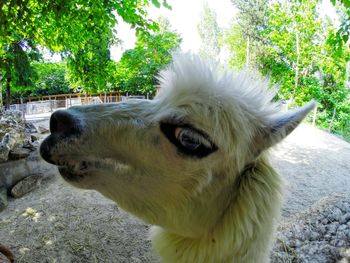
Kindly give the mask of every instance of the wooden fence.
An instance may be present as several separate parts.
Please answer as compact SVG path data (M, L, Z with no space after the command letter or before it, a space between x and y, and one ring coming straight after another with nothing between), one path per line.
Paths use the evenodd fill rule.
M88 103L92 98L97 97L104 103L109 103L121 101L122 96L120 92L104 92L106 93L86 94L79 93L65 94L51 95L36 97L30 97L28 98L28 102L39 101L49 101L53 100L60 101L66 101L70 99L79 98L80 98L83 104Z
M24 115L28 115L52 112L57 109L67 108L72 106L83 105L99 104L104 103L114 103L130 99L144 99L149 97L141 96L135 96L123 95L119 92L108 92L104 93L100 93L87 95L88 94L66 94L52 95L37 97L29 97L27 102L24 104L22 99L21 103L9 105L11 110L16 110L21 111Z

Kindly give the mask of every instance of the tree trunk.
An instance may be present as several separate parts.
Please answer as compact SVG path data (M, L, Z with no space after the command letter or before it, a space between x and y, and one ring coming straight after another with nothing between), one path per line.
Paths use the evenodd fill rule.
M295 70L295 76L294 91L292 97L292 103L294 103L294 99L297 91L298 86L299 72L299 65L300 55L299 40L299 36L298 31L299 30L295 29L296 39L296 54L297 56Z
M250 64L250 40L249 35L247 39L246 55L246 67L248 68Z

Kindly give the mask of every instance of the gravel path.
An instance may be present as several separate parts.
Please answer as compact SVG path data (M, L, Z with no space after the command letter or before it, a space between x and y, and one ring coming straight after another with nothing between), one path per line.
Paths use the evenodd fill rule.
M329 262L350 263L350 196L346 194L334 194L322 199L316 203L310 208L294 217L293 220L287 220L280 225L276 236L276 242L271 257L272 263L287 262L301 262L316 263Z
M310 126L311 125L302 124L284 141L275 148L272 152L272 160L273 166L279 170L286 180L286 201L283 210L283 216L288 217L309 207L314 203L323 198L334 193L348 193L350 188L350 144L332 135Z
M54 176L34 191L19 199L10 200L8 208L0 214L0 243L5 244L14 252L18 262L32 263L43 262L117 262L125 263L142 262L157 262L151 253L151 245L147 238L148 226L121 210L112 202L93 191L83 191L75 189L65 184L59 176ZM288 183L282 221L280 226L276 244L272 258L272 262L336 262L350 245L350 237L342 234L350 229L350 220L345 217L350 210L350 199L347 195L350 188L350 144L326 133L303 124L298 129L273 151L272 162L286 179ZM336 209L336 217L331 216ZM329 251L323 248L329 246ZM327 199L319 200L330 195Z

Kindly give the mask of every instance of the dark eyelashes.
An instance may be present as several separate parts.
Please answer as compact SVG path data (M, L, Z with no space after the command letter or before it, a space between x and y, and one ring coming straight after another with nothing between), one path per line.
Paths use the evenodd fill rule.
M160 125L160 129L170 142L176 146L178 150L178 152L182 154L190 157L199 158L203 158L216 151L218 148L215 144L211 142L208 135L191 126L192 125L182 124L176 124L161 122ZM180 141L176 138L175 131L178 128L188 129L202 137L209 142L210 142L210 145L206 145L202 143L196 148L194 149L190 149L183 146Z

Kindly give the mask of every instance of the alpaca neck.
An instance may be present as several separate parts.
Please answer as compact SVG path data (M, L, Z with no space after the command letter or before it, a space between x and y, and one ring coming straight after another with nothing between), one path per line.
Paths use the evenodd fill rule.
M164 263L183 263L191 262L195 263L240 262L268 262L271 240L274 228L274 219L278 218L280 209L282 181L276 172L270 167L264 158L260 158L259 160L241 174L239 183L232 190L232 199L229 206L223 211L223 215L214 228L210 229L206 234L198 238L192 238L186 237L180 234L170 232L159 227L155 227L151 234L154 247L162 258Z

